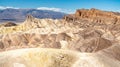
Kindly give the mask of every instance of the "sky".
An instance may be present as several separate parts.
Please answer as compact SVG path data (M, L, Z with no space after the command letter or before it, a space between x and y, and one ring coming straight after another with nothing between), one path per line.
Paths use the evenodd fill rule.
M74 13L76 9L80 9L84 8L87 9L94 8L103 10L110 11L120 12L120 0L0 0L0 9L13 8L17 9L20 8L22 9L31 8L42 10L50 10L63 12L68 13Z

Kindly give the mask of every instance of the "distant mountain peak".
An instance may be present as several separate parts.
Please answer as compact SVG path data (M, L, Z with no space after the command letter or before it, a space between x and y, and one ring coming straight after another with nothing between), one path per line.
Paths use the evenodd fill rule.
M17 9L7 8L9 9L0 10L0 22L5 22L9 21L16 22L23 22L25 19L27 15L32 15L33 17L40 18L47 18L58 19L62 19L65 14L66 13L52 11L50 10L44 10L30 9ZM30 16L27 18L32 18Z

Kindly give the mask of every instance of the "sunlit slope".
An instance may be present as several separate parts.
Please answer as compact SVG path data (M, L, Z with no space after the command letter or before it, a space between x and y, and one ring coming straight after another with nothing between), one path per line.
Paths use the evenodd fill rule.
M117 60L115 60L111 58L104 56L106 55L98 54L100 55L93 53L80 53L66 50L56 49L46 49L40 48L42 49L38 48L30 48L32 49L28 48L30 49L22 49L11 51L4 52L0 54L0 67L120 67L120 62Z
M32 30L38 30L36 29L42 30L38 33L43 33L46 32L44 33L57 32L61 32L72 29L72 28L75 29L77 29L73 26L70 26L70 24L66 24L66 21L62 20L54 19L56 20L50 19L41 19L35 18L30 15L28 15L26 19L23 23L21 23L16 26L9 27L5 27L1 25L0 28L0 34L14 33L19 32L27 32L27 31L31 33ZM37 33L35 31L32 33Z

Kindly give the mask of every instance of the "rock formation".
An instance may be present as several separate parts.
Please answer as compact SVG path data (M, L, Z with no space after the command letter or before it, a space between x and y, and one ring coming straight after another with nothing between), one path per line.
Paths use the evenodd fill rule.
M120 36L119 32L120 26L119 18L120 16L113 12L102 11L97 9L78 9L75 14L71 14L64 17L64 19L41 19L35 18L29 14L26 19L23 23L16 25L18 26L7 27L1 26L0 29L0 50L1 52L0 57L0 61L4 62L0 62L0 67L6 67L10 66L10 67L19 65L23 67L34 67L32 66L39 67L97 67L95 66L102 67L119 67L120 65ZM4 60L10 56L10 60L9 58L8 61L3 61ZM19 52L19 56L14 53ZM25 48L29 48L27 50L23 49ZM11 56L13 53L14 57ZM22 49L20 50L15 50L17 49ZM10 50L14 50L15 51L10 51ZM42 63L37 63L40 62Z
M104 24L104 23L107 24L112 24L110 23L115 24L120 22L120 16L115 14L116 13L111 12L103 11L97 9L91 8L93 9L80 9L76 10L75 14L68 15L63 18L68 21L72 20L72 21L76 20L80 20L83 19L89 21L87 22L92 22Z
M10 22L5 23L3 26L8 27L12 26L16 26L17 24Z

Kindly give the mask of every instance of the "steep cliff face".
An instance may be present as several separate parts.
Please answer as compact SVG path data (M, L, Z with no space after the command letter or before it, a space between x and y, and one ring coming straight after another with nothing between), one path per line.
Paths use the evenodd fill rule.
M84 19L88 21L89 22L95 22L100 23L111 24L112 23L113 24L120 23L120 15L118 15L112 12L102 11L97 9L91 8L93 9L80 9L76 10L75 14L69 15L64 17L66 21L67 20L70 21L71 20L75 21L73 20L79 20Z

